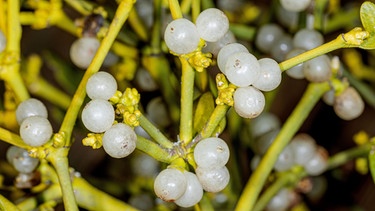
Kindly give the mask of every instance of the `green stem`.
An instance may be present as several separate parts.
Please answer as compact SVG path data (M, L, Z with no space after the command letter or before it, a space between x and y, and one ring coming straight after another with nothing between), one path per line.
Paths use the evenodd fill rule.
M242 211L248 210L252 210L260 192L268 177L273 168L274 163L276 162L277 158L284 148L299 129L311 111L324 93L330 89L329 84L327 83L311 83L308 87L300 101L294 110L285 123L279 134L278 134L273 143L267 151L257 168L248 181L241 195L235 210Z
M242 39L248 41L253 41L255 37L257 28L241 24L231 23L230 26L230 31L233 32L234 35L240 39Z
M359 21L359 15L358 17L359 11L359 7L352 7L348 10L341 10L337 13L332 16L323 27L323 32L324 34L328 34L341 28L344 28L353 27L356 21Z
M368 85L352 76L349 72L345 70L343 74L348 80L351 85L356 88L361 95L368 104L374 108L375 108L375 93L373 89Z
M180 140L187 145L192 140L193 132L193 105L194 87L195 71L190 65L186 59L181 57L180 60L182 64L181 88L181 99L180 130Z
M184 18L183 17L182 13L178 0L168 0L169 4L169 6L173 20L174 19Z
M324 21L325 9L328 3L328 0L316 0L314 6L314 29L321 31L323 27Z
M173 148L173 143L157 128L144 116L142 114L139 118L139 122L141 127L158 143L163 147L166 148Z
M128 21L130 25L134 31L141 40L146 41L148 40L148 30L144 24L141 20L136 10L131 10L129 17L129 21Z
M163 148L159 145L141 136L137 136L137 149L138 149L149 155L155 159L162 162L166 163L170 163L178 156L172 154L170 149L167 149Z
M358 157L365 156L370 152L371 148L371 144L366 144L340 152L331 157L328 162L328 169L333 169L348 162L349 161L354 159Z
M160 0L154 0L153 5L154 3L155 20L152 27L152 34L150 43L152 50L152 52L156 54L160 53L161 49L161 21L162 15L161 17L162 1Z
M71 7L81 14L86 16L90 14L90 10L91 12L94 8L94 5L88 2L89 1L85 1L79 0L81 1L73 0L65 0L65 4L66 3Z
M182 0L180 5L181 11L183 14L187 14L189 13L191 9L191 5L193 0Z
M172 73L168 60L162 55L156 55L150 54L142 57L142 64L149 72L154 80L157 81L163 96L163 98L166 102L168 107L169 113L174 123L178 123L180 116L180 109L176 102L177 96L171 81L171 77L175 77Z
M86 92L86 84L88 80L94 73L98 72L117 35L121 29L127 18L133 6L134 0L123 0L119 5L114 18L109 28L107 35L102 41L100 46L92 62L86 71L81 82L78 87L66 114L61 127L59 131L66 134L66 145L69 146L71 145L71 132L72 132L79 112L85 98Z
M59 179L59 183L61 188L63 199L65 210L72 211L79 211L76 201L72 185L70 172L69 169L68 157L67 157L69 149L67 148L59 148L48 156L47 160L51 162L57 173Z
M230 106L226 105L220 105L216 106L208 121L203 129L200 133L201 139L210 137L217 127L222 119L226 116L228 109L229 111Z

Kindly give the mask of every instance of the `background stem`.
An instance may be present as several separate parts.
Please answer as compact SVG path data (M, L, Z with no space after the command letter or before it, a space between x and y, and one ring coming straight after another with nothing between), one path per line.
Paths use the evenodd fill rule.
M284 125L279 133L259 164L257 168L253 173L247 183L239 199L237 206L235 210L242 211L249 210L253 210L254 205L268 177L271 172L279 154L281 153L284 148L299 129L311 111L324 93L330 89L328 83L311 83L307 88L303 96L298 104L292 113L286 121Z

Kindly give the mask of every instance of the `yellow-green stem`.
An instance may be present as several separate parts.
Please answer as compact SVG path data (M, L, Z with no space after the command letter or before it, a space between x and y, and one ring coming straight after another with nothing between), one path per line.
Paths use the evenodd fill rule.
M7 34L6 23L7 20L6 15L6 8L5 10L6 5L4 0L0 0L0 31L1 29L4 34Z
M280 132L275 139L273 143L267 151L257 168L248 181L241 195L235 210L240 211L252 210L265 182L273 168L273 166L276 161L278 156L291 139L299 129L311 111L324 93L330 89L328 82L324 83L313 83L308 86L302 98L294 110L285 123Z
M163 147L166 148L173 148L173 143L156 127L144 116L142 114L139 118L139 122L141 127L158 143Z
M322 55L340 48L343 48L345 45L344 41L342 40L341 36L337 38L314 49L307 51L306 52L292 58L280 63L279 65L281 70L284 71L289 69L292 67L311 59L316 57Z
M20 21L19 19L20 1L7 1L7 44L6 49L7 51L19 53L20 51L20 43L22 31Z
M195 71L190 65L188 61L184 58L180 57L180 60L182 65L181 88L181 99L180 130L180 140L187 145L192 140L193 132L193 103L194 87Z
M17 205L18 208L23 211L33 210L37 208L40 201L46 202L52 200L57 200L61 198L62 194L61 195L61 190L59 184L52 184L50 187L42 192L36 197L30 197L24 200L18 204Z
M78 35L78 31L76 26L72 20L63 12L61 12L61 15L60 15L58 20L56 20L55 25L60 28L68 32L73 35L77 36Z
M174 19L184 18L183 17L182 13L178 0L168 0L169 4L169 6L173 20Z
M113 20L110 26L106 37L102 41L100 46L92 62L86 71L79 85L70 105L63 121L60 131L66 134L66 145L69 146L71 145L71 133L74 127L76 119L82 105L86 95L86 85L87 81L94 73L98 72L104 60L116 37L126 20L133 6L134 0L122 0L119 5Z
M136 211L139 209L134 208L122 201L111 196L104 192L99 190L91 185L85 180L79 177L74 179L73 184L78 204L83 208L88 210L109 211L119 210L130 211Z
M57 173L59 180L60 187L62 192L64 206L65 210L70 211L79 211L76 201L72 185L71 179L71 175L69 170L68 153L69 149L67 148L59 148L52 151L52 152L47 158L47 160L51 162Z
M316 0L314 6L314 29L321 31L324 26L325 16L325 10L327 6L328 2L328 0Z
M201 0L193 0L192 3L192 20L195 24L196 19L200 13L201 11Z
M47 100L63 109L67 109L70 105L71 99L68 95L61 91L44 79L40 78L28 85L30 92L31 93L42 98Z
M190 12L192 3L193 0L182 0L180 5L182 13L184 14L188 14Z
M90 4L86 1L69 0L65 0L65 4L66 3L71 7L73 8L81 14L86 16L90 14L90 12L94 9L94 5L92 4Z
M368 144L361 145L357 147L346 150L338 153L331 157L328 161L328 170L337 168L338 166L342 165L355 158L360 157L366 157L370 151L371 149L371 143L366 143Z
M148 30L138 15L136 10L132 10L130 13L129 18L129 23L133 29L134 31L138 36L141 40L146 41L148 40Z
M29 94L22 80L20 73L19 74L20 65L19 61L20 57L20 44L22 31L19 19L19 12L20 8L19 1L7 1L7 43L6 50L9 55L11 62L11 64L7 65L7 70L3 72L1 76L3 80L5 80L11 87L14 91L19 100L21 101L25 100L29 98Z
M226 116L227 111L229 110L230 106L226 105L220 105L216 106L208 121L203 129L200 133L201 139L210 137L217 127L222 119Z
M15 205L2 195L0 193L0 210L2 210L7 211L5 210L19 211L19 210Z
M30 149L31 147L24 143L24 142L18 134L13 133L10 131L0 127L0 140L8 143L12 145L20 147L26 149Z
M345 28L352 27L354 26L355 22L359 20L358 13L359 15L359 8L357 7L352 7L348 10L343 9L338 12L339 13L333 14L333 16L324 24L323 29L323 33L326 34L330 33L341 28Z
M152 34L150 44L152 51L152 53L157 54L159 54L161 50L161 10L162 0L154 0L153 4L155 9L154 8L155 16L154 14L155 19L152 28Z

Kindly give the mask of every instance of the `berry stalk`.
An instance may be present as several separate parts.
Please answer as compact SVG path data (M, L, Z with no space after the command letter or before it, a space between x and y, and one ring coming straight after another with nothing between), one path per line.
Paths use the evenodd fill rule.
M138 120L139 120L140 125L155 141L163 147L166 148L173 148L173 143L166 137L164 135L161 131L157 128L143 115L141 115Z

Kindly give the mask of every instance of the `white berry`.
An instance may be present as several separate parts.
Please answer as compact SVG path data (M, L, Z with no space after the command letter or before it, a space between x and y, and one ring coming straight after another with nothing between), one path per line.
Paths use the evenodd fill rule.
M254 118L260 115L264 108L265 104L265 98L262 92L255 88L251 86L247 86L249 87L243 87L237 88L235 92L233 97L234 101L234 108L238 115L244 118Z
M29 145L35 147L40 146L48 142L52 135L53 131L51 124L46 118L38 116L30 116L23 120L20 126L20 135L24 142Z
M132 128L127 125L123 123L119 123L114 125L105 132L102 139L103 147L106 153L115 158L122 158L127 156L133 152L135 150L136 146L137 137L136 134Z
M221 48L218 54L217 59L217 64L221 72L225 74L225 69L226 63L229 57L233 54L239 52L249 52L247 48L243 45L238 43L230 43L232 44L228 44Z
M112 125L114 121L115 117L114 109L112 105L108 101L100 99L94 99L87 103L82 112L82 121L85 127L90 131L96 133L101 133L109 129Z
M191 52L195 50L198 46L200 39L196 26L190 21L187 19L181 18L179 19L173 20L172 22L167 25L164 35L165 42L169 49L175 53L180 54L186 54Z
M361 96L359 94L353 87L349 87L337 96L335 98L333 107L335 112L337 116L344 120L352 120L358 117L363 113L365 106Z
M187 208L188 207L194 206L196 204L202 199L203 195L203 189L196 175L193 173L187 171L183 173L185 174L187 184L186 189L182 196L178 198L175 202L178 206Z
M214 8L210 8L201 12L198 16L195 23L197 27L198 32L201 38L207 41L211 42L215 42L219 40L228 31L229 27L229 21L227 17L221 10Z
M187 185L187 181L185 176L184 173L179 170L171 168L169 169L165 169L159 173L154 182L154 191L156 195L160 198L165 201L174 201L179 198L185 193Z
M280 0L282 7L289 11L296 12L300 12L306 10L307 8L310 4L312 0Z
M229 182L230 176L229 172L226 166L224 166L220 168L211 169L213 168L203 168L199 167L196 169L196 173L199 180L202 185L203 189L208 192L211 192L216 193L221 191L226 187Z
M239 87L244 87L248 86L252 84L259 78L260 72L260 65L256 57L253 55L247 52L237 52L228 57L228 58L225 65L225 74L230 82Z
M17 107L16 112L16 117L18 124L21 124L24 119L31 116L40 116L46 118L48 118L48 114L46 106L39 100L35 98L30 98L26 100L21 102Z
M115 93L117 90L117 83L115 79L112 75L107 72L101 71L99 71L91 76L88 80L86 86L86 90L87 94L90 99L100 99L107 100L111 98Z
M256 88L262 91L269 91L273 90L278 87L281 82L281 72L280 68L278 64L275 60L268 58L264 58L259 60L258 61L260 65L260 73L258 78L252 85Z
M218 168L223 166L228 162L230 153L228 146L225 141L219 138L213 137L209 138L207 138L200 141L196 146L194 150L194 157L195 161L199 167L206 168Z
M70 57L73 63L80 68L85 69L89 66L97 51L100 45L100 43L98 39L94 37L82 37L73 42L70 49Z

